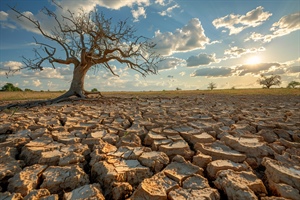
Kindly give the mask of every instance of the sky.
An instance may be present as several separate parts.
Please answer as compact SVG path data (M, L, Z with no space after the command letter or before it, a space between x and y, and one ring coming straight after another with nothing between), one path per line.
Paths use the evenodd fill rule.
M282 83L279 87L286 87L290 81L300 81L300 0L125 0L57 0L57 4L61 5L65 10L69 9L76 12L81 9L88 12L95 8L114 21L125 20L136 29L136 35L144 36L156 43L155 51L164 57L164 61L158 65L158 74L144 77L140 74L116 62L110 64L119 77L115 76L103 68L91 69L85 79L85 89L90 90L95 88L101 91L127 91L174 90L178 88L185 90L207 89L209 83L212 82L216 84L217 89L244 88L261 88L257 81L261 74L266 75L281 75ZM46 42L38 31L25 20L20 20L17 16L8 6L15 7L24 14L40 21L46 30L53 28L53 23L41 13L42 7L47 7L58 15L62 15L63 11L51 1L45 0L0 0L0 87L9 82L22 89L43 90L68 90L72 79L73 65L60 65L54 69L51 65L45 67L43 71L22 70L7 77L6 74L9 69L17 69L24 66L23 58L34 58L33 50L36 46L34 37L41 41Z

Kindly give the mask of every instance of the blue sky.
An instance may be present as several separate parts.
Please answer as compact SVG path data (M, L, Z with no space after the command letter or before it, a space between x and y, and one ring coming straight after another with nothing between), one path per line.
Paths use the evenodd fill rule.
M89 71L85 80L85 87L88 91L93 88L103 91L115 91L130 90L134 91L153 90L172 90L179 88L187 90L194 89L207 89L209 82L215 82L218 89L234 88L258 88L257 80L261 74L268 75L277 74L282 77L281 87L285 87L291 80L300 81L300 0L294 0L189 0L60 0L56 1L65 8L75 11L81 8L88 12L95 7L107 17L112 17L115 21L127 19L137 30L136 34L145 36L157 43L156 51L165 57L165 61L159 64L159 75L151 75L144 78L136 72L130 70L116 62L111 63L119 77L113 76L107 71L101 68ZM34 54L32 50L35 46L33 36L44 42L42 38L30 24L25 21L20 21L7 5L14 6L21 11L41 21L46 30L51 30L52 24L39 12L45 5L59 15L63 12L48 0L0 0L0 87L9 82L23 89L28 88L35 90L68 90L72 77L72 66L58 66L55 70L50 66L41 71L22 70L7 78L5 74L9 69L16 69L23 66L22 57L33 58Z

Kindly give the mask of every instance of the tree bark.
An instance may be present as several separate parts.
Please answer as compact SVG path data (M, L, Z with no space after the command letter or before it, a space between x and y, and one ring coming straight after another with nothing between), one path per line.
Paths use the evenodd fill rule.
M84 90L84 79L89 68L89 67L81 65L83 64L78 64L80 65L75 66L73 73L73 77L70 88L68 92L73 93L73 95L84 98L85 97Z

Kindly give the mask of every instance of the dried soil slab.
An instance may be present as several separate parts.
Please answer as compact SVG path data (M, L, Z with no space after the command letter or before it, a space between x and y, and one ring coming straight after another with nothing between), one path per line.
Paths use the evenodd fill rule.
M148 146L151 146L155 140L163 140L168 139L165 136L152 131L149 131L144 140L144 144Z
M65 199L63 200L83 199L90 199L105 200L105 199L102 193L101 187L99 184L95 183L96 184L85 185L75 189L70 192L65 193L63 198Z
M55 142L50 138L44 137L42 137L35 140L33 140L26 144L22 149L22 151L20 155L20 158L24 160L27 165L31 165L39 163L39 160L41 157L42 152L57 150L61 148L61 146L65 146L63 144Z
M196 174L194 175L189 177L185 180L182 183L182 187L185 189L201 189L208 188L210 187L208 181L205 177L204 177L200 175Z
M150 178L144 179L138 187L133 194L130 199L132 200L139 199L167 200L167 195L170 191L175 189L179 187L178 183L168 177L162 172L163 173L158 173L153 176Z
M257 176L252 172L248 172L244 171L240 172L236 172L232 170L228 169L230 170L224 170L219 173L217 178L214 182L214 185L219 189L224 191L229 199L258 199L256 195L263 195L267 194L266 188L261 180L257 178Z
M212 188L207 188L199 190L195 189L189 189L179 188L172 191L168 194L168 199L171 200L184 200L188 199L188 200L192 199L197 200L203 200L207 199L214 200L219 200L220 198L220 196L217 190Z
M140 164L138 160L124 160L120 158L113 158L115 159L110 159L105 161L101 161L94 164L92 167L91 171L92 175L95 179L96 180L100 182L102 186L106 187L110 187L113 182L128 182L132 185L138 185L143 179L148 178L152 176L152 173L149 168L144 166Z
M225 144L237 151L244 153L249 157L261 158L262 157L273 155L274 152L273 151L268 145L267 147L267 143L263 141L263 138L259 137L236 137L229 135L226 136L221 139L225 142Z
M205 132L204 132L200 134L195 134L190 136L190 141L188 142L191 142L194 146L197 143L211 143L215 141L216 139L212 136L209 134Z
M12 193L8 192L2 193L0 191L0 199L3 200L1 199L6 200L23 200L23 198L21 194L19 193Z
M37 164L30 166L26 167L20 172L16 174L15 174L13 178L9 179L8 190L10 192L15 192L20 193L23 195L21 196L26 196L31 190L36 189L39 184L41 180L40 179L41 174L47 167L47 165L42 165Z
M210 163L212 161L212 157L208 155L202 154L202 153L198 151L197 154L198 155L193 156L193 160L192 162L193 164L198 166L204 169L207 167L208 163Z
M72 166L51 166L46 169L42 174L43 182L40 187L41 188L45 188L49 190L52 194L58 193L58 194L62 192L64 190L66 191L71 190L89 183L89 177L78 165L74 165Z
M276 183L269 179L268 181L268 185L271 191L274 195L284 197L288 199L297 200L299 200L300 199L300 195L299 190L289 185L282 183Z
M8 155L4 155L0 156L0 182L3 183L7 182L8 179L21 171L22 171L22 165L21 163L10 156Z
M267 176L268 182L280 183L284 183L293 187L300 191L300 170L299 166L295 166L291 165L288 163L284 163L268 158L264 158L262 164L262 165L266 167L266 169L265 173ZM269 189L273 190L272 188Z
M195 165L194 165L188 161L186 161L183 157L179 156L175 156L172 161L163 171L167 176L175 181L181 185L184 180L189 177L193 175L198 174L203 176L203 169Z
M49 191L46 189L34 189L30 191L29 194L24 197L24 200L39 200L43 198L43 199L46 198L50 198L50 194L51 195ZM55 195L56 197L57 200L59 198L57 194Z
M136 147L140 147L141 145L141 139L135 134L127 134L120 138L119 142L115 145L118 147L123 146Z
M120 146L115 152L111 152L107 153L107 156L113 156L122 158L128 160L135 160L139 158L143 153L144 151L147 152L151 151L151 149L146 147L136 147Z
M251 167L246 163L248 162L240 163L236 163L232 161L228 160L216 160L214 161L213 161L208 164L206 169L209 177L213 179L216 179L219 171L224 170L231 169L235 171L251 171Z
M197 150L204 154L211 156L213 160L220 160L224 159L233 161L234 162L242 162L247 158L246 155L232 149L224 144L224 143L220 141L216 141L215 143L209 144L204 145L200 143L198 143L193 147Z
M150 151L148 152L144 152L140 155L138 159L142 165L149 167L150 169L156 173L160 172L169 162L169 158L164 152Z
M132 194L133 188L128 182L114 182L113 184L113 188L110 195L109 194L107 199L120 200L126 199Z
M168 155L171 160L174 156L179 155L183 156L186 160L191 160L192 156L194 155L194 153L190 148L188 144L188 143L181 139L181 140L176 141L168 143L169 144L160 145L159 147L159 151L163 152L167 155Z

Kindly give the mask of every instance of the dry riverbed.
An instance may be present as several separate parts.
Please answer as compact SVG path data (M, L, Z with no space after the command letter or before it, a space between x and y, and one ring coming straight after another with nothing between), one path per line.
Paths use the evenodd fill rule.
M133 96L107 97L97 100L67 102L46 106L0 112L0 199L123 199L151 199L159 200L198 199L300 199L300 96L290 95L226 95L196 94L198 95L160 96Z

